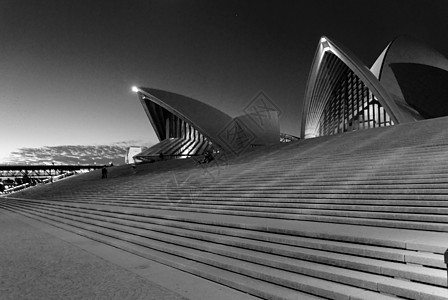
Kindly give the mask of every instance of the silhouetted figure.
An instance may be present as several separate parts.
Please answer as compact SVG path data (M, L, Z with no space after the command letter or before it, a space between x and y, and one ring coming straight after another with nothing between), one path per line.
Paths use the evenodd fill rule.
M161 153L159 155L160 160L163 161L164 159L164 155L165 154Z
M213 161L214 158L211 152L207 150L205 150L203 154L204 156L204 158L200 161L198 162L201 164L209 163L209 162Z
M29 176L27 175L29 174L25 174L22 179L22 181L23 183L31 185L31 180Z
M107 178L108 171L106 167L107 166L103 166L102 171L102 179L103 179Z

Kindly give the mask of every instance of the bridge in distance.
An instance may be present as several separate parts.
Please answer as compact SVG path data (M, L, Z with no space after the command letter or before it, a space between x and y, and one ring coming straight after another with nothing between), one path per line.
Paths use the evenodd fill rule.
M21 178L26 175L32 178L40 178L38 179L48 178L53 176L57 176L72 172L86 172L91 171L102 168L102 165L0 165L0 177L7 178Z

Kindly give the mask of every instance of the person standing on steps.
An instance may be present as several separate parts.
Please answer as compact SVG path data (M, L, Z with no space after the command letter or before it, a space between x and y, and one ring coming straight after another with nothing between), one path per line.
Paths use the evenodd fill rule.
M107 175L108 171L105 165L104 165L102 169L102 179L103 179L107 178Z
M199 161L199 164L203 164L211 162L211 161L215 159L214 158L212 154L209 150L205 150L203 154L203 159Z

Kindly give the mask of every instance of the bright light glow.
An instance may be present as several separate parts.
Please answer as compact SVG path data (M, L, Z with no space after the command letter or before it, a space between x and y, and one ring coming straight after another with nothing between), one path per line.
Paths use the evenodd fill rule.
M330 50L331 47L329 41L324 37L322 37L320 41L320 43L322 47L323 52L325 52L329 50Z
M324 40L326 41L322 42L323 51L327 51L331 49L329 48L331 48L329 43L327 42L329 41Z
M133 86L132 89L133 92L137 93L139 90L136 86Z

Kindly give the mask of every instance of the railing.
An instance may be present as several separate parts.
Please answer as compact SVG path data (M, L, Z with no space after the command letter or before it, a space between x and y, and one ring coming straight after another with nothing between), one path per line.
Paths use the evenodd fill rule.
M48 184L65 178L77 174L74 172L68 172L54 177L50 179L51 178L47 178L38 183L39 184ZM3 190L3 194L8 194L16 192L35 185L37 184L25 183Z
M102 168L102 165L0 165L0 177L22 177L26 175L33 177L47 177L60 175L68 172L85 171L90 171Z
M15 192L19 190L21 190L31 186L29 183L24 183L26 184L23 184L16 186L4 190L3 193L7 194Z

